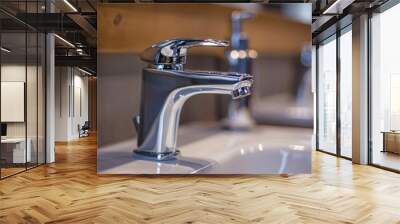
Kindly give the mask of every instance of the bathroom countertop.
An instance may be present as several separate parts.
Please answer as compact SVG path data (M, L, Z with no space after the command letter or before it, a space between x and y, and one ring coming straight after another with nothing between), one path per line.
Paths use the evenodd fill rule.
M311 141L312 129L274 126L256 126L250 131L225 131L221 129L215 124L191 124L179 128L178 141L178 147L181 152L179 159L174 161L159 162L134 158L132 152L136 145L136 139L126 141L104 147L98 148L98 156L97 165L99 174L278 174L287 173L291 174L311 172Z

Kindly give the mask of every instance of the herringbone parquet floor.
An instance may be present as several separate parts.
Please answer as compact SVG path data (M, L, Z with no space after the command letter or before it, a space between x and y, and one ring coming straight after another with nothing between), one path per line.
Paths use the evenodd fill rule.
M10 178L0 181L0 223L164 223L320 223L400 223L400 175L372 167L353 165L348 161L318 152L313 153L313 174L284 177L278 176L184 176L97 176L96 171L96 139L92 137L80 141L57 145L57 163L40 167Z

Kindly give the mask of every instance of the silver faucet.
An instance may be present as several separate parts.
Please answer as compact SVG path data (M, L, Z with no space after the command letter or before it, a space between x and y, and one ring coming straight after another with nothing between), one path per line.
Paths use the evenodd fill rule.
M251 75L232 72L198 71L187 71L182 68L186 62L187 49L191 47L202 46L225 47L230 43L226 41L207 39L203 40L199 39L174 39L160 42L147 49L142 53L141 58L145 62L149 63L149 67L143 69L142 84L142 92L140 114L133 119L138 135L138 148L134 150L134 155L137 156L155 160L168 160L175 159L179 153L177 146L177 135L181 110L186 100L195 95L202 94L224 94L231 95L233 99L241 98L250 95L253 79Z

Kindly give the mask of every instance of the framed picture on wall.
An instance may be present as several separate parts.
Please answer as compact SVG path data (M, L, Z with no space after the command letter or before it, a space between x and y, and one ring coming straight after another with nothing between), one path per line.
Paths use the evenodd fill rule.
M24 122L24 114L25 110L24 106L25 98L25 82L20 82L17 81L13 82L1 82L1 122Z

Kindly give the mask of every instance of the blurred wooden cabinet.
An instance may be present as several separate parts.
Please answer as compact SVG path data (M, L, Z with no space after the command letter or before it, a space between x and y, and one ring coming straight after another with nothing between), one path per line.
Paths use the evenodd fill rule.
M390 152L398 154L400 154L400 132L398 131L391 131L389 132L382 132L383 134L383 152Z

